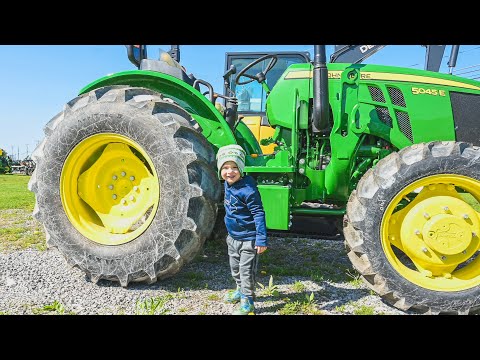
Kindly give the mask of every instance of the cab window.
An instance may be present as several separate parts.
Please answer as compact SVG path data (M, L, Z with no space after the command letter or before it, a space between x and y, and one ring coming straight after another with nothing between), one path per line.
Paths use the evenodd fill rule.
M235 80L236 74L230 76L230 86L238 98L238 113L265 113L266 94L265 89L256 80L244 85L236 85ZM293 64L309 62L308 55L298 54L277 54L278 58L277 64L268 72L266 79L266 83L271 90L280 77L289 66ZM246 66L256 59L267 54L233 55L227 60L227 69L232 64L236 66L237 74ZM258 73L267 66L270 59L261 62L249 70L246 74L254 75ZM245 77L242 77L242 82L249 79Z

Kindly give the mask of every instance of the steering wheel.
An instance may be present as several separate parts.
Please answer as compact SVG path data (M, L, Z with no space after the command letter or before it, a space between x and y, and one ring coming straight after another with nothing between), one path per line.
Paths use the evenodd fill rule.
M244 85L252 82L255 80L260 83L265 81L266 75L275 65L277 63L278 59L276 55L270 54L271 55L266 55L257 59L249 64L243 69L239 72L235 79L235 83L238 85ZM271 59L269 63L267 64L266 68L261 71L257 74L253 76L245 73L257 64L267 59ZM244 76L250 79L242 82L241 83L240 79L243 75Z

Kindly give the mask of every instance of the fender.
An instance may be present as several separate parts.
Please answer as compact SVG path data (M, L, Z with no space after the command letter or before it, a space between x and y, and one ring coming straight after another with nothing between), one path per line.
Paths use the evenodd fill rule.
M233 133L222 115L208 99L197 90L188 84L172 76L162 73L143 70L135 70L121 72L103 77L89 84L80 90L79 95L104 86L122 85L147 88L156 91L173 100L190 114L198 122L202 129L202 133L209 142L217 149L222 146L237 143Z

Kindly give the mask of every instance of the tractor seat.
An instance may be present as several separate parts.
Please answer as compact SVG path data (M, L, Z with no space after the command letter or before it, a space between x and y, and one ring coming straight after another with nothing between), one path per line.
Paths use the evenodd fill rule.
M159 60L149 59L143 59L140 64L140 70L144 70L153 71L164 73L170 75L183 81L187 83L192 86L196 79L193 74L187 75L181 65L176 61L166 52L161 52Z

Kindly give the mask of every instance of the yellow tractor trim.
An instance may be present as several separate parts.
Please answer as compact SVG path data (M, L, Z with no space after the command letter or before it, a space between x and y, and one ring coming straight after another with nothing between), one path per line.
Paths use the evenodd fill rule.
M389 262L400 274L408 280L427 289L441 291L460 291L480 285L480 258L476 256L480 246L480 212L480 182L463 176L443 174L426 177L411 184L396 195L387 208L381 224L382 246ZM406 204L402 209L395 212L395 209L402 201ZM409 267L405 260L406 256L411 263Z
M153 219L158 206L159 198L159 184L153 163L145 151L136 143L124 136L116 134L103 133L89 137L78 144L67 157L61 175L61 195L62 203L68 218L73 225L82 235L95 242L106 245L117 245L127 243L140 235L149 225Z
M261 116L245 116L242 120L252 132L259 143L262 139L266 139L273 136L275 129L269 126L261 125ZM263 154L269 154L273 153L276 146L276 144L269 144L271 145L264 146L260 145Z

